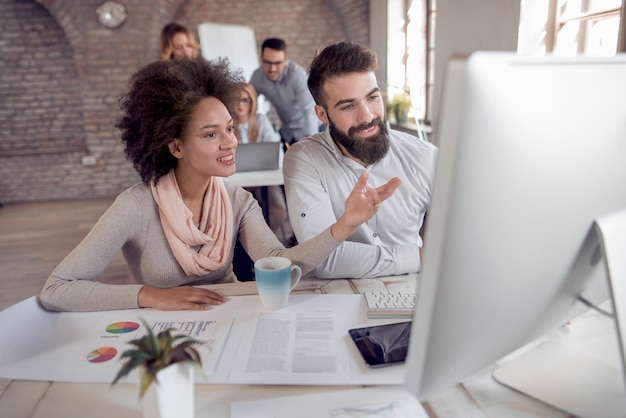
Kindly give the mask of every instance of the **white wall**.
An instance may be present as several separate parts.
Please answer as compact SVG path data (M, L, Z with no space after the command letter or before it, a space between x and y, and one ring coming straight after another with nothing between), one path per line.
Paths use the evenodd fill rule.
M207 22L198 25L199 40L201 47L201 52L203 57L208 60L212 60L220 58L228 58L231 65L235 68L241 68L244 79L249 80L252 74L259 66L259 62L258 51L254 29L248 26Z
M385 58L387 55L387 0L369 0L369 12L370 18L369 27L370 31L369 46L377 55L378 59L378 67L376 73L377 80L382 81L387 80L387 67Z
M479 50L501 50L516 51L518 42L518 31L520 19L520 0L437 0L437 10L435 40L435 67L434 94L431 112L431 118L433 129L437 127L442 81L444 76L446 63L450 57L459 54L467 54Z

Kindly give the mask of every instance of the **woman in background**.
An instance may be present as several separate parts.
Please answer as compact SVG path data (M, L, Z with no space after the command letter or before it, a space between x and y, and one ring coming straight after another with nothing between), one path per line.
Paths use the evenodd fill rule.
M258 102L256 90L250 83L241 83L237 85L238 96L236 96L234 109L235 109L234 121L237 129L236 134L240 143L273 142L280 142L280 135L275 129L268 117L262 113L258 113Z
M184 26L177 23L168 23L161 31L160 61L179 59L185 57L194 59L193 58L197 57L200 47L193 34L189 29Z
M256 89L250 83L241 83L236 86L237 92L235 98L234 111L235 133L240 144L263 142L280 142L281 138L268 117L264 114L258 112L258 101ZM293 245L294 237L290 225L284 225L288 222L286 199L282 186L268 186L267 196L269 205L269 226L274 232L284 245ZM260 187L247 188L260 202L262 198ZM282 156L283 152L281 147L279 152L281 153L280 160L282 167Z

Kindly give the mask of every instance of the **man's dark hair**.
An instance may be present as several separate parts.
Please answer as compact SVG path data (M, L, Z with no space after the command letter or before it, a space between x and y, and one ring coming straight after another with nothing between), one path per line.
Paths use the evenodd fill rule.
M287 52L286 51L287 47L285 41L279 38L268 38L262 43L261 50L261 55L266 47L274 50Z
M186 59L154 62L145 66L131 77L129 90L120 100L121 117L115 126L121 130L122 141L125 145L125 154L139 174L143 182L147 185L152 181L155 183L177 165L177 160L169 151L168 144L174 139L184 137L184 130L190 121L192 112L202 98L214 97L223 102L232 114L233 98L239 93L234 87L237 82L244 81L240 71L231 70L227 58L209 62L200 56L195 59Z
M326 99L324 96L323 88L326 81L334 77L350 73L364 73L376 71L377 63L377 58L375 53L369 48L363 45L349 41L343 41L328 46L321 51L313 60L309 68L308 87L316 103L321 106L326 107Z

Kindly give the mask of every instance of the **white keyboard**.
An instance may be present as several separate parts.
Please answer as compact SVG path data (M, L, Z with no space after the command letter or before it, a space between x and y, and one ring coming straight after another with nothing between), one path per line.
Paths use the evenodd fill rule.
M413 313L416 301L416 294L394 292L380 291L370 291L364 293L366 302L367 314L368 318L412 318Z

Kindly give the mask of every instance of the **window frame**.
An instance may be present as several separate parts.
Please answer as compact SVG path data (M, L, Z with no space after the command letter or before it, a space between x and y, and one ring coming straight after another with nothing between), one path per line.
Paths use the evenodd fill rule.
M618 34L616 53L626 52L626 17L624 0L622 0L621 6L608 8L592 12L582 12L576 15L563 17L558 11L559 5L559 0L550 0L548 8L548 18L546 24L546 36L545 41L546 53L554 53L556 46L559 32L567 23L577 21L586 23L619 16L620 20ZM579 42L577 54L585 54L587 46L584 41L588 30L588 25L582 25L578 35ZM566 4L568 0L562 0Z

